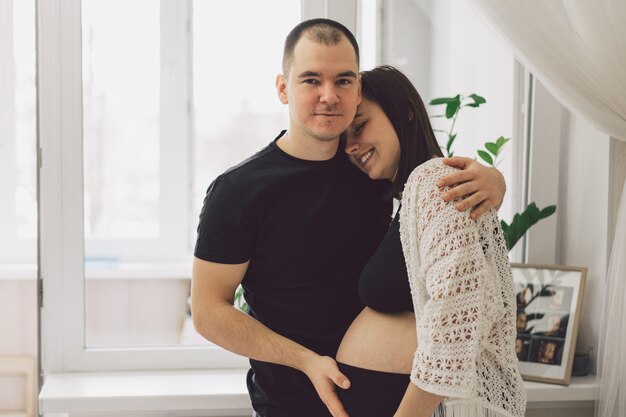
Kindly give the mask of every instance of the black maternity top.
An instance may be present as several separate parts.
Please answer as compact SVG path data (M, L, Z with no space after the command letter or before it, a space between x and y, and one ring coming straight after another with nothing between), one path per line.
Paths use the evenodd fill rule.
M377 311L387 313L414 311L404 256L400 239L399 222L399 209L388 230L376 251L366 264L360 276L358 288L360 297L364 304Z

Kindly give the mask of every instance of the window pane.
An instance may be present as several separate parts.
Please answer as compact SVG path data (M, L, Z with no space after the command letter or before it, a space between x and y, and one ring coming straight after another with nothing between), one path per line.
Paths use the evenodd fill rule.
M195 240L195 228L206 190L215 177L261 149L272 141L281 130L288 127L287 109L279 102L275 88L275 76L282 72L282 53L285 37L300 20L301 10L300 2L291 0L276 0L260 2L248 0L237 0L220 3L218 9L213 2L197 0L193 2L193 70L194 120L193 167L194 191L193 196L194 214L191 219L192 236ZM186 317L182 340L183 344L199 344L208 343L192 329L190 314ZM268 13L268 10L280 10L280 13ZM237 22L235 30L232 22Z
M159 148L160 60L159 2L152 0L86 0L82 2L83 22L83 59L85 234L87 239L117 239L151 238L159 236Z
M272 141L281 130L287 128L287 109L279 102L275 88L275 76L282 72L282 51L285 37L300 20L300 2L292 0L257 1L237 0L219 3L219 7L213 2L199 0L193 2L194 18L194 115L195 131L194 154L194 213L198 214L208 185L217 175L251 155ZM198 222L196 216L191 224L194 229Z
M35 77L35 34L34 19L35 13L33 1L14 1L14 42L15 64L15 104L16 118L15 132L17 169L15 195L15 211L17 218L16 230L18 239L35 239L37 231L36 174L36 100Z
M378 0L359 0L358 5L358 12L357 31L360 53L360 70L368 70L372 69L377 65L379 52L378 47L380 41L379 36L379 23L380 17L379 15Z
M164 223L159 224L159 208L167 203L164 188L158 189L163 180L178 182L182 190L188 184L168 175L168 166L185 164L163 150L173 139L177 147L193 148L192 173L194 190L189 189L183 196L195 206L176 215L186 219L181 229L195 229L204 193L212 178L269 143L287 124L287 111L277 99L274 84L276 75L280 72L284 37L300 19L300 3L292 0L210 2L162 2L147 0L102 3L98 0L83 0L83 59L85 170L85 233L87 239L116 239L122 245L134 238L163 237ZM190 271L178 265L169 266L157 265L165 260L156 253L141 265L119 264L114 258L86 262L85 303L85 344L89 348L192 345L209 343L193 330L188 304ZM190 139L180 135L170 139L165 133L163 123L176 124L171 115L159 111L167 104L173 106L167 95L172 86L163 82L164 77L172 77L169 69L177 67L176 74L185 74L184 67L168 61L172 45L190 48L193 63L186 71L187 83L176 80L182 86L190 85L193 93L192 112L185 112L188 124L196 124ZM194 30L183 36L179 30L182 16L189 15ZM282 10L272 18L257 19L268 14L268 10ZM192 245L185 233L183 241Z
M0 262L17 263L36 263L37 208L36 207L36 99L35 76L35 8L34 1L0 0Z

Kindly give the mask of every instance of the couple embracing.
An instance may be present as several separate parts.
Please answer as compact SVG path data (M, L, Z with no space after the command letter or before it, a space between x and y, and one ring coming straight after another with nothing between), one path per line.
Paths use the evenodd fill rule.
M527 399L515 355L515 300L506 247L495 209L504 197L505 185L501 173L467 158L443 159L421 98L409 80L397 69L386 66L359 73L359 50L354 36L342 25L329 19L313 19L298 24L285 39L282 70L276 81L278 97L289 108L289 126L263 150L219 176L208 188L199 222L192 281L192 315L198 333L225 349L250 358L247 384L256 417L397 417L460 416L523 417ZM233 307L233 294L241 283L250 313L246 314ZM393 198L400 201L400 208L391 216Z

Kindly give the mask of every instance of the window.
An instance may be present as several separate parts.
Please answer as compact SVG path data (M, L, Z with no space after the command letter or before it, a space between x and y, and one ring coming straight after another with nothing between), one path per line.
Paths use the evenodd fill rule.
M193 140L194 216L191 222L194 242L198 215L208 186L216 176L268 145L283 129L287 128L288 118L286 107L279 102L275 88L276 75L282 72L282 53L284 38L300 20L300 3L295 1L275 1L274 7L267 2L254 2L243 0L223 2L218 9L213 2L198 0L193 2L193 82L194 136ZM281 9L272 20L267 9Z
M36 129L35 40L35 1L23 0L0 0L0 351L3 355L27 355L33 358L37 353L37 326L35 266L37 255L36 237L37 229L36 182ZM10 376L5 370L0 377L0 410L30 408L34 405L34 398L26 396L26 379L21 375ZM3 363L12 361L2 358Z
M215 177L269 143L287 123L286 111L276 98L274 79L281 69L282 44L285 34L299 21L300 7L297 2L280 2L281 16L271 23L257 19L269 4L242 0L219 4L203 1L167 3L142 0L103 3L96 0L83 0L82 5L83 73L84 185L86 261L85 304L85 343L87 347L164 346L207 344L193 329L187 303L189 288L189 268L198 216L206 189ZM255 36L242 36L234 21ZM167 276L167 263L182 263ZM141 262L143 266L128 266L129 262Z
M48 357L44 368L72 370L226 367L245 366L245 360L208 344L193 331L187 307L191 260L198 215L206 189L215 176L268 144L286 125L287 113L276 97L274 81L280 71L284 35L301 20L300 2L274 0L274 4L245 0L227 2L148 0L101 2L97 0L70 0L40 3L40 128L44 164L41 169L42 211L41 229L44 306L42 313L42 338ZM269 8L282 11L261 20Z

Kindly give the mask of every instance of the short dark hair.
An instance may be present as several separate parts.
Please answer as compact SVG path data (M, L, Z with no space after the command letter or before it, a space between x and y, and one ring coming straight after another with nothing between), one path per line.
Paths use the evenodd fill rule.
M291 65L294 50L297 43L302 37L306 33L312 40L325 45L335 45L340 42L343 36L350 42L354 49L358 66L359 60L359 49L358 44L354 36L345 26L338 22L330 19L319 18L304 21L294 27L285 39L282 64L283 74L286 76Z
M386 65L377 67L371 70L361 72L362 78L362 96L379 104L391 123L399 139L400 145L400 157L398 170L390 191L392 195L397 195L401 192L411 172L419 165L430 159L435 155L444 157L434 134L425 106L419 94L411 82L404 74L394 67Z

